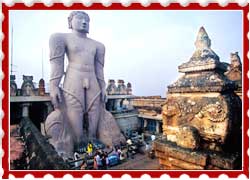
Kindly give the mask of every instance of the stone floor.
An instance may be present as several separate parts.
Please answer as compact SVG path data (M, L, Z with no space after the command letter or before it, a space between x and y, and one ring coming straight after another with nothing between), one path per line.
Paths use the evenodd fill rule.
M156 170L160 169L160 167L158 159L154 158L154 159L149 158L146 154L144 155L140 154L136 154L134 157L134 159L131 159L131 158L120 164L112 167L108 169L118 170L116 169L131 170L143 170L147 169Z

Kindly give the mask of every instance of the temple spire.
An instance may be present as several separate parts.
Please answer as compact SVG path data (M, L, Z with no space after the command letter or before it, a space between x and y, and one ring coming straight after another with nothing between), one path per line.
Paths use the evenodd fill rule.
M211 41L204 27L202 26L199 30L195 43L195 45L197 49L201 49L210 48L211 46Z

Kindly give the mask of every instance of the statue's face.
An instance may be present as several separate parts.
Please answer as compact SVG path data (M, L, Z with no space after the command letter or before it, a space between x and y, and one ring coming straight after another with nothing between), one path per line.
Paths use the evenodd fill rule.
M89 21L86 15L82 14L78 14L74 16L73 17L73 18L71 22L72 26L72 29L80 32L87 33L89 32Z

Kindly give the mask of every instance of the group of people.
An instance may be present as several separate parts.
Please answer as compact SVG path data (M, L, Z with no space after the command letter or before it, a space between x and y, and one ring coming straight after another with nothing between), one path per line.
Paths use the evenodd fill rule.
M95 149L93 144L90 141L87 145L87 150L86 148L87 156L88 156L87 159L93 159L93 169L98 170L105 170L109 168L109 167L117 164L128 158L134 158L134 150L135 152L134 146L131 140L132 139L128 139L126 143L127 144L122 144L111 148L108 146L104 149ZM88 169L86 161L81 165L81 169ZM150 145L146 144L146 148L144 149L148 150Z
M106 152L100 151L98 150L95 152L94 161L93 169L98 170L106 170L108 168L109 164L108 153Z

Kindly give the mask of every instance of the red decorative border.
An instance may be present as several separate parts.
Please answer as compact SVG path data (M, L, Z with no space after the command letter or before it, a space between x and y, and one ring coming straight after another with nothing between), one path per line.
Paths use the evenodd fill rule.
M225 174L233 178L237 177L242 174L245 174L249 179L249 158L247 154L247 151L249 147L249 138L247 134L249 127L249 119L247 115L247 111L249 108L249 100L247 94L249 83L247 75L249 68L249 63L247 55L249 48L249 40L246 35L249 31L249 20L246 18L249 11L249 3L245 7L241 7L236 3L229 3L225 8L216 3L212 3L205 7L201 7L198 3L190 3L187 7L183 7L178 3L172 3L166 7L161 6L159 3L153 3L147 7L142 6L140 3L132 3L128 8L119 3L112 3L109 7L105 7L100 3L93 3L90 7L86 7L82 4L78 3L66 8L62 3L56 3L49 7L46 6L42 3L35 3L32 7L28 7L21 3L17 3L13 6L9 7L3 4L3 11L4 17L3 24L3 28L4 37L2 46L3 48L4 58L2 62L2 67L4 74L2 86L4 94L2 105L4 113L4 116L2 126L5 133L2 142L4 152L5 152L2 160L2 164L4 171L3 178L8 179L10 173L17 178L21 178L28 174L31 174L38 178L44 177L47 174L52 174L54 177L59 178L67 174L71 174L73 177L80 178L85 174L89 174L96 178L100 178L105 174L110 174L114 178L120 177L125 174L129 174L135 178L139 178L144 174L148 174L153 178L157 178L164 174L167 174L171 177L176 178L183 174L187 174L191 177L198 177L202 174L207 174L209 177L214 178L222 174ZM173 170L165 171L161 170L147 171L132 171L128 170L116 171L112 170L106 171L52 171L54 170L46 171L23 171L9 170L8 148L9 136L9 131L8 127L9 119L9 97L8 93L9 89L9 47L8 43L9 31L9 10L73 10L71 9L90 10L241 10L243 13L243 38L244 42L243 51L243 62L244 66L243 81L244 79L243 88L243 115L244 119L243 136L243 160L244 158L243 170L239 170L231 171L227 170L211 171L207 170L201 171L171 171Z

